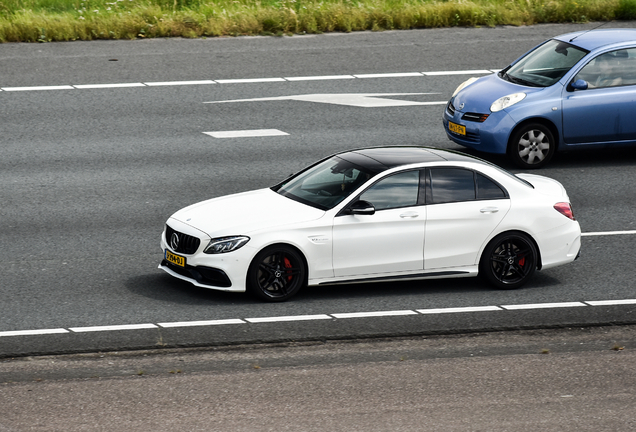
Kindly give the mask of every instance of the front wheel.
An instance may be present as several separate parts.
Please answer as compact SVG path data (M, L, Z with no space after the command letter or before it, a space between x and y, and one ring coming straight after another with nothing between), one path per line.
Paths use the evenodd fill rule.
M536 123L526 125L515 132L509 144L508 153L512 161L518 166L525 169L533 169L540 168L546 165L555 153L556 146L556 142L552 133L547 127L541 124Z
M520 287L527 282L534 272L537 266L538 256L536 248L531 239L522 233L505 233L496 237L487 245L481 258L479 271L482 276L498 289L515 289Z
M307 272L303 258L297 251L287 246L279 245L269 247L258 253L250 265L247 276L247 290L252 294L262 300L273 302L285 301L293 296L306 284Z

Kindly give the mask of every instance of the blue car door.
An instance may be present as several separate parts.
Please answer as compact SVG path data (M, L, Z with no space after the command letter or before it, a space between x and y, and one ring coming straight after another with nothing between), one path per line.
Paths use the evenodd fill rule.
M602 54L590 61L577 75L574 80L584 80L587 84L587 89L581 90L568 89L564 91L563 106L563 136L566 144L602 143L629 140L636 140L636 48L613 51Z

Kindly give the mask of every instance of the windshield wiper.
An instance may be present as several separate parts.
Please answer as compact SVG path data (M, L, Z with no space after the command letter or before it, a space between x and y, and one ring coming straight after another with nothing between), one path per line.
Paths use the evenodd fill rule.
M511 76L506 73L504 76L508 81L518 84L520 84L533 87L543 87L542 85L526 80L516 77Z

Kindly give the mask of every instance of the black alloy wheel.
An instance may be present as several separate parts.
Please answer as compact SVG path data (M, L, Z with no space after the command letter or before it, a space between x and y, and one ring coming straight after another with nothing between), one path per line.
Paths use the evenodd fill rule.
M479 271L482 276L498 289L515 289L521 287L532 275L537 267L538 255L535 245L529 237L521 233L504 233L494 238L485 249L480 262L480 267Z
M554 155L556 147L556 142L552 133L547 127L541 124L535 123L523 126L513 134L509 144L508 151L509 156L514 163L518 166L525 169L533 169L540 168L546 165Z
M285 245L277 245L266 248L256 255L248 270L247 281L247 290L260 299L271 302L285 301L295 295L300 289L306 285L307 277L307 272L303 257L295 250Z

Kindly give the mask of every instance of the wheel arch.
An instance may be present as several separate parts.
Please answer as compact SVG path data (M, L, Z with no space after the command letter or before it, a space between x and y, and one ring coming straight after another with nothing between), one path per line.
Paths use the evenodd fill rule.
M543 117L532 117L523 120L514 127L511 131L508 136L506 151L509 152L511 147L511 143L513 138L520 129L528 125L533 123L540 124L548 128L552 134L555 141L555 149L560 151L561 142L559 130L552 120L550 120Z
M305 285L308 281L309 271L309 264L305 254L301 249L292 243L284 242L276 242L269 244L265 245L256 251L253 255L247 268L248 268L252 265L254 261L261 252L267 249L277 247L287 247L293 250L298 253L302 260L306 270L305 279ZM248 277L248 275L245 276Z
M478 262L481 264L483 257L484 253L488 248L489 245L498 237L502 235L509 234L520 234L524 235L530 239L534 246L537 252L537 264L536 269L541 271L542 265L542 261L541 250L537 242L534 237L529 233L525 231L517 229L511 229L504 231L500 232L494 235L486 242L485 242L480 254Z

